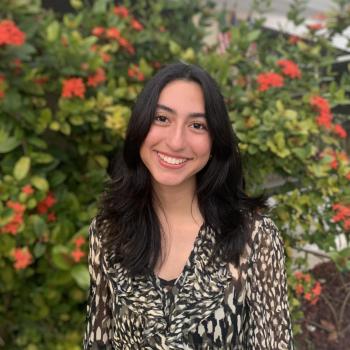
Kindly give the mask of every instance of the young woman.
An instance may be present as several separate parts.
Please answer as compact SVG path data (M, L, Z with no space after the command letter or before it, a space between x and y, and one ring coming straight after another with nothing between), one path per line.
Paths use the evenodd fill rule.
M84 349L263 349L293 349L291 326L288 306L283 244L279 232L271 219L258 213L266 204L262 197L251 198L244 191L244 181L239 150L222 96L214 80L199 67L178 62L163 68L147 84L137 100L129 123L122 157L116 165L100 204L100 210L90 227L89 269L91 281Z

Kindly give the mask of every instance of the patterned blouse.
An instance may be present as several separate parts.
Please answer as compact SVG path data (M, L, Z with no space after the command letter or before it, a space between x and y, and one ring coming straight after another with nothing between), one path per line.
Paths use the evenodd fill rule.
M220 258L210 259L215 241L215 232L204 224L199 231L189 258L180 276L171 284L164 283L156 275L129 277L126 270L118 264L110 266L100 251L101 245L100 238L101 232L96 232L95 219L90 226L89 270L91 279L89 299L87 310L87 324L84 340L84 350L113 349L123 350L140 349L154 350L205 349L256 350L264 349L273 350L277 349L286 350L294 349L288 305L283 243L276 227L271 219L265 216L261 216L253 222L251 234L238 268L224 262Z

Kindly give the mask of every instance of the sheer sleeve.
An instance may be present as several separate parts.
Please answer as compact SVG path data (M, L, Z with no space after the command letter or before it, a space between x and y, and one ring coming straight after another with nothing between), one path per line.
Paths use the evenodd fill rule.
M272 220L264 216L259 223L257 228L252 237L252 253L251 260L247 275L247 296L248 312L245 333L246 349L253 350L289 350L294 349L288 301L287 282L285 267L285 258L282 240L278 231Z
M87 315L86 319L87 323L83 343L83 350L108 350L113 349L112 343L113 333L112 301L111 294L102 264L102 257L100 253L101 247L101 243L97 233L95 219L91 223L89 230L89 250L88 263L90 278L90 287L87 308Z

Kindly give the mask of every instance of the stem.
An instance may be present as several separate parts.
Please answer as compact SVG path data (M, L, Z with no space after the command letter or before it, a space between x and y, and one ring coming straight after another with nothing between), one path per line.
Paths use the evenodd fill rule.
M337 314L333 306L326 296L323 294L321 294L320 297L325 301L327 305L330 309L332 313L336 326L336 329L339 330L339 320L337 316Z
M312 250L306 248L302 248L298 247L299 248L295 248L296 250L311 254L317 256L321 258L324 258L328 260L332 260L331 259L327 254L320 252L316 252Z

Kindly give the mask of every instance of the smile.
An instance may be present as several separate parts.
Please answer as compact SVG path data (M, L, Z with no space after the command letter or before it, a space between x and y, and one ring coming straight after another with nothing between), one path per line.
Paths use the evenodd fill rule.
M167 156L161 153L157 152L158 155L161 160L169 164L176 165L182 164L188 160L187 158L176 158Z

